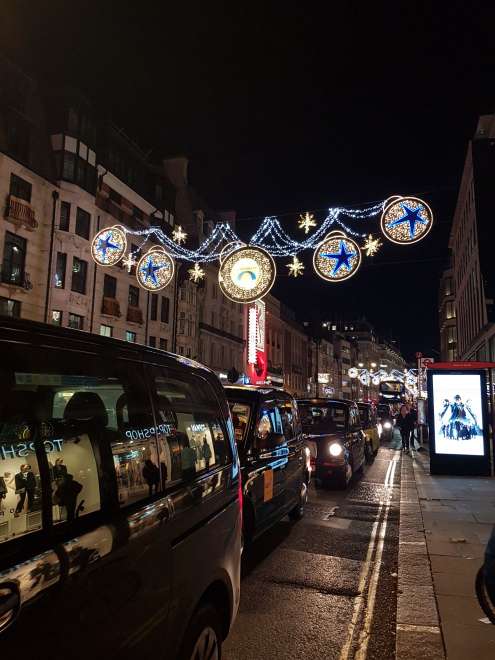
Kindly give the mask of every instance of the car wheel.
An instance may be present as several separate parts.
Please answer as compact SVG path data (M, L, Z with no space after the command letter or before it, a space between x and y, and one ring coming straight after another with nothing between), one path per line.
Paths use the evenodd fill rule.
M299 499L297 506L292 509L288 514L290 520L295 521L302 519L304 515L305 507L308 497L308 490L307 486L304 481L301 485L301 489Z
M221 660L221 655L222 636L221 632L222 628L220 616L216 608L212 605L208 603L201 606L193 616L184 635L183 647L179 656L181 660Z

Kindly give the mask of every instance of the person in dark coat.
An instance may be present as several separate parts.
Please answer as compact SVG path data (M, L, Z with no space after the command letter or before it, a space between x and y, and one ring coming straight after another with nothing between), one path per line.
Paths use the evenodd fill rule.
M396 420L396 425L400 430L402 441L402 448L407 454L409 451L409 446L411 434L414 428L414 420L406 405L402 405L399 413Z
M144 479L148 485L149 489L149 497L153 496L152 495L154 491L155 495L158 491L158 487L160 483L160 471L158 467L153 463L151 459L144 460L145 461L142 473Z

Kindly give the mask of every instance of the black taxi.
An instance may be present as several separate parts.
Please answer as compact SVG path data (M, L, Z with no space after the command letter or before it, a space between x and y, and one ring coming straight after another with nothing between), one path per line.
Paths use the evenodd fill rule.
M241 466L243 497L244 545L248 546L255 538L287 514L293 520L300 519L304 513L310 476L308 451L304 443L296 401L289 393L267 387L245 386L226 386L225 391L230 406Z
M298 404L302 426L306 442L310 450L316 484L331 484L341 488L346 488L354 473L361 471L364 465L366 455L365 451L366 441L365 435L362 430L358 408L354 401L342 399L311 398L298 400Z

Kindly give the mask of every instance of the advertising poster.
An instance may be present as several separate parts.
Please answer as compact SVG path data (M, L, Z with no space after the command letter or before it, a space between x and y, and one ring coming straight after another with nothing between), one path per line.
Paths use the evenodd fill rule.
M435 442L435 453L470 456L484 456L484 448L481 379L479 374L468 373L464 374L432 374L433 407Z

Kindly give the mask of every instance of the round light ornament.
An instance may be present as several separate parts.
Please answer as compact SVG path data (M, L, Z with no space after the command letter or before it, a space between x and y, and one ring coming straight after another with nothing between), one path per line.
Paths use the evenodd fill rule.
M170 255L161 247L154 246L143 255L138 262L136 270L136 277L140 285L145 289L154 292L163 289L170 283L173 278L174 272L174 262Z
M348 279L356 273L361 263L361 252L357 243L343 232L339 231L334 231L329 233L317 247L313 255L313 264L315 272L323 279L329 282L340 282Z
M91 246L92 257L97 264L103 266L112 266L118 263L125 253L127 249L127 241L126 234L122 226L117 225L100 230L94 237Z
M401 245L408 245L419 241L426 237L431 229L433 222L433 214L429 206L421 199L414 197L401 197L399 198L393 198L385 207L381 219L381 229L386 238L392 242Z
M229 299L239 303L250 303L263 297L269 292L274 282L276 274L276 265L271 255L263 249L256 246L241 246L223 258L219 271L219 285L222 292Z
M355 367L351 367L350 369L349 367L348 373L349 377L354 379L358 377L358 371Z

